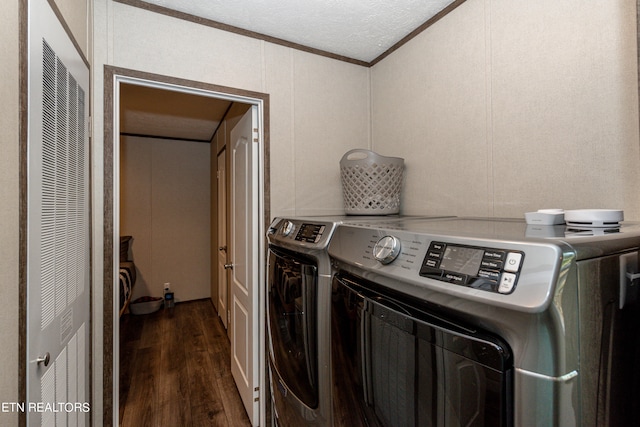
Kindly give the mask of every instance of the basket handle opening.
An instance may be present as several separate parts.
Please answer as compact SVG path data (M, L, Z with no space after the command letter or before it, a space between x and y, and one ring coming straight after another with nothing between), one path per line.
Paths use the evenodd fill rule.
M374 154L374 153L368 150L362 149L353 149L344 154L343 159L344 160L353 161L358 160L362 160L367 158Z

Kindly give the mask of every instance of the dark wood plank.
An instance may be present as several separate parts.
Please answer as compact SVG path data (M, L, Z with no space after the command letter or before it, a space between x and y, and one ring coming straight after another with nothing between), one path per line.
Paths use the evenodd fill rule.
M177 304L172 312L162 310L152 314L140 316L126 315L121 319L120 408L121 427L151 425L194 426L250 426L249 420L230 372L230 347L226 332L209 299Z
M219 389L223 407L228 419L233 421L231 425L236 426L250 426L251 424L239 394L231 373L222 376L216 381Z
M139 345L141 348L154 346L162 344L163 334L164 314L163 309L159 311L151 314L136 316L143 318L142 327L140 334L140 341Z
M127 406L123 413L122 426L146 426L163 425L157 416L158 395L157 395L159 375L160 353L158 347L145 347L139 349L135 358L135 371L132 377L131 387L127 401Z
M161 379L159 393L159 409L163 425L182 426L197 425L192 422L190 410L184 410L190 406L189 385L189 375L186 363L186 354L183 346L181 330L175 319L167 311L163 318L163 339L161 363Z
M227 425L227 418L213 370L213 366L210 362L210 354L206 351L191 353L187 360L190 382L190 390L192 393L190 397L192 416L194 420L199 420L198 425Z

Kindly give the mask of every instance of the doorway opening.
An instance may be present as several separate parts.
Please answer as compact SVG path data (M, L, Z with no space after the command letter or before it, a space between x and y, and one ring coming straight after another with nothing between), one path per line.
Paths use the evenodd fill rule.
M120 217L120 148L122 116L120 118L121 89L126 86L141 89L157 89L187 96L195 96L203 100L214 100L219 107L244 104L254 113L254 140L257 160L251 168L257 180L257 186L255 219L258 226L258 235L264 236L269 216L268 207L264 202L268 189L266 168L268 156L268 95L225 87L126 70L106 67L105 72L105 167L104 205L105 209L104 240L104 323L103 327L104 341L104 417L105 425L118 425L119 415L119 331L120 298L119 269ZM255 385L259 392L259 409L254 411L254 424L264 424L266 379L264 362L264 340L259 338L255 356L258 368ZM265 337L262 311L265 291L258 286L264 274L263 266L257 265L260 276L257 281L256 298L249 309L256 315L258 337ZM255 244L258 254L264 254L264 237L259 237ZM216 142L197 137L187 137L197 144ZM216 256L217 242L212 238L210 242L211 256ZM218 147L211 149L213 161L211 168L217 167L215 161ZM211 283L217 282L219 275L211 273ZM219 225L214 220L209 223L212 229ZM218 300L217 295L211 295L214 302ZM180 298L180 290L176 290L176 296ZM229 154L229 143L224 150ZM191 298L183 293L184 300ZM216 182L212 180L210 185L215 186ZM226 313L219 313L227 319ZM141 135L132 135L135 139ZM214 261L208 260L213 265Z

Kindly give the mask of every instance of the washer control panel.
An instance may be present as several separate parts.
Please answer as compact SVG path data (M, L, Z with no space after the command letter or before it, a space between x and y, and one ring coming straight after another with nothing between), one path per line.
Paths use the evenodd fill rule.
M383 264L388 264L392 262L397 258L400 253L401 245L401 241L396 236L386 235L378 240L375 244L372 252L375 259Z
M432 241L428 249L420 270L420 276L468 287L503 294L511 294L515 289L524 259L524 252L511 250L462 245L438 241Z

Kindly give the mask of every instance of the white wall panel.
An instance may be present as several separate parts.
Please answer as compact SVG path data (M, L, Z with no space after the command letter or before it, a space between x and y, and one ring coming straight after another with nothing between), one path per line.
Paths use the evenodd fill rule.
M112 3L113 19L113 33L111 41L113 48L113 63L111 64L137 70L249 90L262 90L262 42L256 39L244 37L184 20L174 18L118 3Z
M291 216L296 214L296 201L295 197L297 184L294 165L296 156L295 143L295 121L294 96L295 92L294 77L294 55L292 50L282 46L265 43L264 65L265 85L264 91L270 94L270 113L272 118L270 122L270 152L271 206L273 215Z
M210 179L209 144L126 137L121 145L121 235L133 235L132 254L139 275L133 293L133 299L143 295L162 296L163 283L170 282L178 302L210 297Z
M136 283L132 300L140 296L149 295L159 296L156 288L151 287L152 255L152 191L152 161L151 140L138 138L122 137L120 147L120 235L131 235L133 239L130 244L130 255L135 263L137 271Z
M635 164L640 156L638 145L635 1L628 0L591 4L579 1L516 2L504 0L468 0L450 14L372 69L373 145L376 150L408 159L403 212L466 215L522 216L524 212L541 208L624 208L627 219L640 219L640 201L634 189L640 184L639 169Z
M486 107L486 71L483 14L482 3L469 0L445 18L373 68L372 75L372 121L374 150L382 154L404 158L406 169L401 211L407 213L491 215L491 174L490 142L486 133L487 112Z
M296 51L294 55L293 73L294 91L293 97L294 121L293 145L296 188L295 194L296 212L301 215L320 214L340 214L344 212L343 207L339 162L345 152L353 148L367 148L369 144L369 98L368 69L339 62L315 55ZM273 193L279 189L273 188Z

